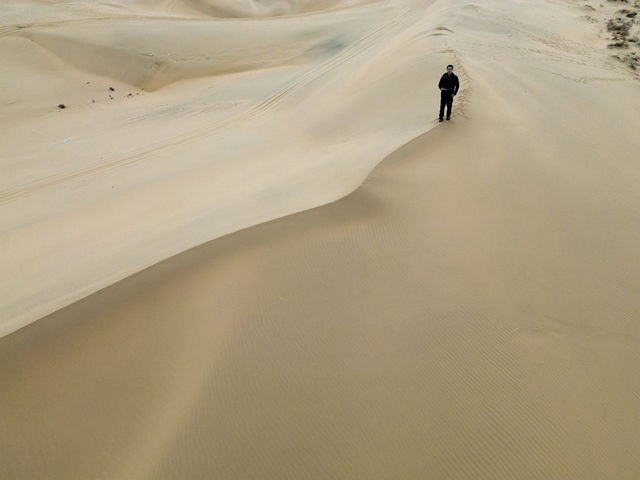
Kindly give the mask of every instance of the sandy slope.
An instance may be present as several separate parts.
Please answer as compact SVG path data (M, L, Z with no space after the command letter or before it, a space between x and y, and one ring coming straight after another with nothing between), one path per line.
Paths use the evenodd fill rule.
M12 197L17 232L58 235L54 248L82 249L78 238L99 242L103 231L126 231L138 244L116 237L104 239L114 257L92 270L103 273L113 259L160 253L220 232L325 201L350 191L379 159L395 148L355 192L332 204L236 232L169 259L1 339L0 348L1 410L0 478L274 478L636 479L640 471L640 362L640 268L639 123L640 88L629 69L609 56L581 4L555 1L481 2L442 0L429 3L381 2L354 9L327 13L282 19L300 28L316 25L318 36L343 24L354 46L295 65L255 72L169 83L129 106L124 98L107 113L78 112L74 125L91 133L104 120L106 150L117 137L133 148L144 138L152 147L109 167L99 163L77 170L77 150L66 170L51 170L51 184L33 184L36 172L17 168L11 184L32 190ZM437 97L433 86L447 62L453 61L465 88L456 102L453 120L432 130ZM242 96L256 94L227 113L189 113L158 98L179 98L193 109ZM133 200L161 202L161 211L131 212ZM72 261L81 251L60 259L70 264L61 277L82 280ZM122 187L119 192L97 190L108 174ZM163 230L171 217L183 220L179 234ZM44 117L51 128L74 109ZM43 250L37 268L51 269L47 250ZM54 45L80 21L45 41ZM14 141L11 151L33 158ZM105 40L98 28L94 39L91 49ZM91 192L85 212L77 204ZM205 187L225 173L211 193ZM211 199L227 203L212 212ZM133 111L141 118L123 127ZM76 187L68 172L79 173Z
M0 186L1 248L4 252L1 332L5 334L75 300L169 256L231 231L334 200L352 191L382 158L432 125L433 116L424 109L437 95L425 78L447 58L429 38L437 26L424 25L426 12L409 13L409 5L375 2L365 7L340 9L295 17L232 20L189 18L173 15L177 1L166 5L166 12L121 11L110 5L87 20L78 20L83 11L81 3L56 6L56 21L25 21L30 9L9 11L0 47L9 64L3 72L5 114L2 122L2 182Z

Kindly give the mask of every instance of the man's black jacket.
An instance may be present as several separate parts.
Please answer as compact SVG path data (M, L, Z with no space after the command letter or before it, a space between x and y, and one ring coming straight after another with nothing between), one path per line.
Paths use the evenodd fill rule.
M455 95L458 91L459 87L459 82L458 78L455 74L451 73L452 74L445 73L441 78L438 85L439 88L446 90L447 93L451 93Z

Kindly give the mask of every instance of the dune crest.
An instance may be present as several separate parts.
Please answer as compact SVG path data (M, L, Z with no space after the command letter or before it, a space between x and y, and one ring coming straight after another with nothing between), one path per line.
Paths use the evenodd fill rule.
M8 61L4 73L8 87L2 92L5 109L3 169L7 172L0 182L0 212L3 217L2 247L7 253L3 267L7 271L1 328L4 334L128 275L186 249L238 229L335 200L355 189L383 157L436 124L424 107L438 93L424 77L453 57L425 34L440 27L436 16L447 11L421 2L371 2L358 8L333 9L297 17L264 18L259 21L189 17L181 3L161 2L156 10L147 12L122 4L101 5L91 12L89 2L63 6L49 5L29 22L28 9L15 8L0 40L0 49ZM41 17L51 10L51 22Z
M214 18L179 1L16 0L0 8L0 73L0 337L0 364L0 479L261 479L637 480L640 469L640 321L640 200L639 137L640 83L627 56L636 55L630 24L640 2L545 0L392 0L299 15L250 19ZM437 123L438 79L451 62L462 83L450 120ZM624 5L628 9L613 39L606 23ZM170 57L153 76L145 54ZM235 6L258 9L258 3L234 2ZM629 44L608 50L611 41Z

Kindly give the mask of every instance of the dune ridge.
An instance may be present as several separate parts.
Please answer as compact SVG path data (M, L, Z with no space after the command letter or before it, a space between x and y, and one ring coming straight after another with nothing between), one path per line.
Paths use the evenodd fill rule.
M635 480L640 469L640 365L638 361L640 294L640 209L637 135L640 87L633 69L611 57L599 25L586 19L583 2L522 0L517 2L437 0L431 3L395 2L397 16L390 18L382 3L357 8L363 26L350 46L310 67L294 66L174 82L143 96L144 108L121 102L112 108L113 118L134 118L123 131L136 137L126 148L145 148L142 139L158 145L133 163L97 171L102 182L85 186L106 203L105 211L70 212L69 224L97 214L115 231L126 230L133 197L166 195L158 222L204 223L227 217L230 231L238 227L240 213L249 226L166 259L0 339L0 478L135 478L314 479L337 478L562 479L609 478ZM454 63L463 85L451 120L436 126L437 80L447 63ZM15 226L49 221L45 234L67 224L28 204L28 194L13 196ZM61 169L62 181L36 190L54 189L51 208L65 211L85 197L82 190L74 197ZM216 185L234 208L211 210L210 184L216 174L222 177ZM174 235L154 228L145 239L149 250L162 250L153 240L171 241ZM16 170L12 185L39 178ZM308 192L309 210L299 212L299 191ZM206 108L235 98L223 113ZM254 225L256 208L273 220ZM184 140L162 160L174 137ZM190 164L183 169L170 160L173 154ZM220 158L201 156L215 144ZM217 122L226 125L208 136L205 131ZM293 22L323 18L303 14ZM319 198L341 198L318 207ZM294 213L280 218L285 203ZM166 100L181 95L179 105Z
M426 120L422 102L433 89L421 81L426 67L411 60L429 50L428 38L404 46L412 29L423 29L407 5L373 2L363 16L362 7L328 11L300 17L253 21L153 20L107 18L79 20L74 9L73 21L57 20L55 24L33 24L2 36L10 63L6 76L28 77L26 83L12 82L5 93L8 113L26 121L7 124L4 130L4 177L1 187L5 268L10 273L4 287L2 332L6 333L132 273L197 244L250 225L334 200L355 189L375 164L400 145L434 125ZM56 112L59 102L68 108ZM35 98L23 101L32 91ZM43 235L51 240L42 246Z

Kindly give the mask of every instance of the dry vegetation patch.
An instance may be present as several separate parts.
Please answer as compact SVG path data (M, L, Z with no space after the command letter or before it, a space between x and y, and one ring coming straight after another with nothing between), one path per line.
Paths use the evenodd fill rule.
M599 11L601 20L603 19L606 29L608 43L607 48L619 50L613 56L634 70L640 69L640 18L638 14L640 13L640 0L607 0L607 5L597 2L591 5L585 5L589 11ZM592 16L588 15L585 17L590 21L596 21ZM596 5L595 9L592 5Z

